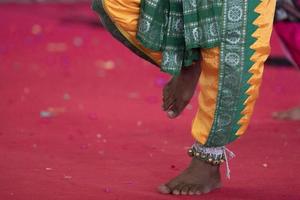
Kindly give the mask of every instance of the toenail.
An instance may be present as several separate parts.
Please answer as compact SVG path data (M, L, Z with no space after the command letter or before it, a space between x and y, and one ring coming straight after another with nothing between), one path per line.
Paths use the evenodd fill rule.
M174 111L168 111L169 116L170 115L174 115L175 114Z
M168 111L168 116L170 117L174 117L175 116L175 112L173 111Z
M187 195L187 192L183 191L180 193L183 195Z
M181 193L177 190L174 190L172 193L175 195L179 195Z
M158 189L161 193L165 194L169 194L170 193L170 189L165 185L162 185L158 187Z

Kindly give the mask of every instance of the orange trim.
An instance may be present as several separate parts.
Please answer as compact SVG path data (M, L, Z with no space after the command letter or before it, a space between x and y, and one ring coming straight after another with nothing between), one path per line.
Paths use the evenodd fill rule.
M258 29L254 33L252 36L257 39L255 43L250 47L255 51L254 55L250 58L254 63L252 67L248 70L254 75L250 78L248 82L251 86L246 93L249 95L248 99L244 102L245 108L242 112L243 116L238 123L242 127L237 131L236 135L243 135L245 132L249 124L252 115L256 100L259 95L259 90L261 85L264 67L264 63L269 55L270 51L270 39L272 32L274 11L275 13L276 0L268 0L270 1L263 0L260 4L255 10L260 16L255 20L253 24L257 25Z

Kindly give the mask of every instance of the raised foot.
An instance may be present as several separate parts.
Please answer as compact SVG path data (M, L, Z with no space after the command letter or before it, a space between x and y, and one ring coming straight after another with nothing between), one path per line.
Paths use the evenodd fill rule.
M168 117L173 118L175 118L181 114L181 113L188 104L193 96L194 93L201 73L200 63L198 62L191 66L182 68L180 75L173 77L167 84L164 88L163 91L163 110L167 112Z
M199 195L203 194L208 193L216 189L221 187L221 182L219 166L213 166L195 158L193 158L190 164L190 166L179 175L167 183L162 185L158 187L158 191L163 194L184 195Z

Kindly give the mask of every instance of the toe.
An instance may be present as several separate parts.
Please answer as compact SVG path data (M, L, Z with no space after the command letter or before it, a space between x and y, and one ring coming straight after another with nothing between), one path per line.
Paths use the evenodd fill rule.
M176 117L180 115L183 111L186 106L188 105L189 101L179 101L177 105L176 106Z
M179 187L177 186L181 185L181 182L178 178L177 180L178 177L176 177L174 178L167 183L165 185L172 190L176 187Z
M178 101L176 98L176 100L169 109L169 111L167 113L169 118L173 119L177 117L179 115L178 112Z
M173 188L172 193L174 195L180 195L181 193L182 187L183 189L184 184L179 184Z
M171 110L167 112L168 117L172 119L175 118L176 118L177 114L172 110Z
M174 105L174 104L176 100L173 95L171 95L166 99L164 99L163 104L163 110L166 111L173 105Z
M186 101L181 98L176 98L176 102L173 102L172 108L170 110L173 112L169 113L168 112L169 117L173 119L174 118L178 117L183 111L186 106L188 105L189 101Z
M176 103L175 101L174 103L167 113L168 117L172 119L177 117L178 116L177 112L177 108Z
M181 191L178 189L181 189L182 184L180 180L176 179L178 178L176 176L175 178L171 180L167 183L165 185L170 191L171 194L172 192L173 194L174 190L178 190ZM175 193L177 193L176 191Z
M180 195L180 191L178 190L173 190L172 193L174 195Z
M171 189L167 186L165 185L161 185L158 187L158 191L163 194L170 194L171 193Z
M199 185L197 187L196 185L195 194L197 195L201 195L203 192L203 186Z
M184 185L181 190L181 195L187 195L190 189L190 186L188 185Z
M192 185L190 188L190 189L188 194L191 195L195 195L197 191L197 185Z

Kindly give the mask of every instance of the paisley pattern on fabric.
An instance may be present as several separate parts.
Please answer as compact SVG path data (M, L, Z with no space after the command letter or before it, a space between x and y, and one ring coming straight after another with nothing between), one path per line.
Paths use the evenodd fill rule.
M146 47L153 50L162 52L163 58L161 66L162 70L174 75L179 74L182 66L190 66L192 62L199 59L199 48L210 48L218 46L220 43L220 24L223 6L223 0L203 0L199 1L193 0L141 0L141 6L140 19L138 28L137 39Z

